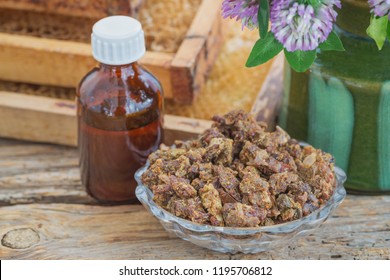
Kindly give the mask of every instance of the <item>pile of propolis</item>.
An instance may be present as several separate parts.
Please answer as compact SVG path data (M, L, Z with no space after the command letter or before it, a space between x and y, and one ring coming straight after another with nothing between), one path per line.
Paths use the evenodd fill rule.
M310 214L328 201L334 192L336 181L334 173L334 161L332 156L310 146L302 147L297 140L291 139L289 135L278 126L274 132L268 132L265 124L257 122L252 116L242 111L233 111L223 117L215 116L212 128L204 132L198 139L184 142L178 140L172 148L164 146L149 156L149 167L142 176L142 182L153 191L155 203L176 216L198 223L216 226L239 227L253 227L273 225L299 219Z

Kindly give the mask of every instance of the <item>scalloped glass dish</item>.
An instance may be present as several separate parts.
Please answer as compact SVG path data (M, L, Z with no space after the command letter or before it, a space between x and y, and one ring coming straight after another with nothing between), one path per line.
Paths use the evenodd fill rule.
M344 199L347 194L343 185L346 180L345 172L336 166L335 171L337 183L334 193L328 202L319 209L309 215L298 220L277 225L252 228L242 228L220 227L198 224L175 216L157 205L153 200L153 194L151 190L141 182L141 177L148 167L147 164L136 172L135 176L138 186L136 189L136 195L139 200L149 212L157 218L165 229L170 233L199 246L223 253L257 253L267 251L288 245L291 241L308 234L312 232L322 224Z

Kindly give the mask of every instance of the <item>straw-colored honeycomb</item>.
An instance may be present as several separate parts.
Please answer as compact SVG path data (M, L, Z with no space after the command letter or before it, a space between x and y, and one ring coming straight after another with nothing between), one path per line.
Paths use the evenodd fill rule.
M139 12L139 17L146 35L147 49L160 52L176 52L187 32L202 0L146 0L143 7ZM71 17L61 15L45 14L35 12L16 10L0 9L0 32L40 37L89 43L91 30L93 25L98 19Z
M139 17L146 35L146 40L149 45L149 49L154 51L175 52L181 44L202 0L147 0L140 12Z
M44 14L42 13L18 10L0 9L0 32L7 33L40 37L52 39L68 40L80 42L89 42L92 26L96 20L87 18L69 17L61 15Z
M249 69L245 67L245 63L254 43L258 38L258 31L241 30L240 24L230 20L224 21L225 42L205 86L193 104L186 106L176 104L171 101L166 101L166 113L183 116L205 119L209 119L215 114L223 114L231 110L240 108L245 110L250 111L254 101L267 74L271 64L270 62L259 67Z

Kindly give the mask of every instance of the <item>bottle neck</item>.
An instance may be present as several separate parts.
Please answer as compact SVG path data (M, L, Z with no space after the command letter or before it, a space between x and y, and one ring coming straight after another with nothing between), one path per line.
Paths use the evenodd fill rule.
M139 72L139 67L137 62L133 62L133 63L121 65L110 65L102 63L100 63L99 70L101 73L112 77L116 77L119 79L126 79L131 76L137 76Z
M99 68L104 72L113 72L124 71L130 69L135 70L133 69L137 68L138 64L137 62L132 62L132 63L121 65L112 65L101 63L99 64Z
M338 11L337 26L342 29L348 32L358 36L367 37L366 30L370 23L370 19L371 15L370 12L370 8L367 0L342 0L342 9Z

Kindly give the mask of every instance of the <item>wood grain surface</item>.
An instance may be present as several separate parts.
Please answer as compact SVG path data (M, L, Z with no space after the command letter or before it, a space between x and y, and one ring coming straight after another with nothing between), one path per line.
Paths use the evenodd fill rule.
M346 200L330 219L311 235L292 243L286 247L269 252L252 255L216 253L168 235L156 219L149 214L141 205L101 206L88 196L80 184L77 163L77 152L75 148L0 139L0 259L390 259L390 196L356 196L348 195Z
M97 63L92 56L91 45L84 43L19 35L3 33L0 33L0 79L5 80L19 82L75 88L85 74L89 72ZM165 98L172 98L172 90L170 65L175 55L166 53L148 51L143 58L139 62L156 75L164 88Z
M184 39L171 64L172 70L172 75L173 99L180 104L191 104L198 94L205 83L209 73L218 55L223 43L222 20L220 16L220 9L222 1L218 0L211 1L203 0L195 17Z

